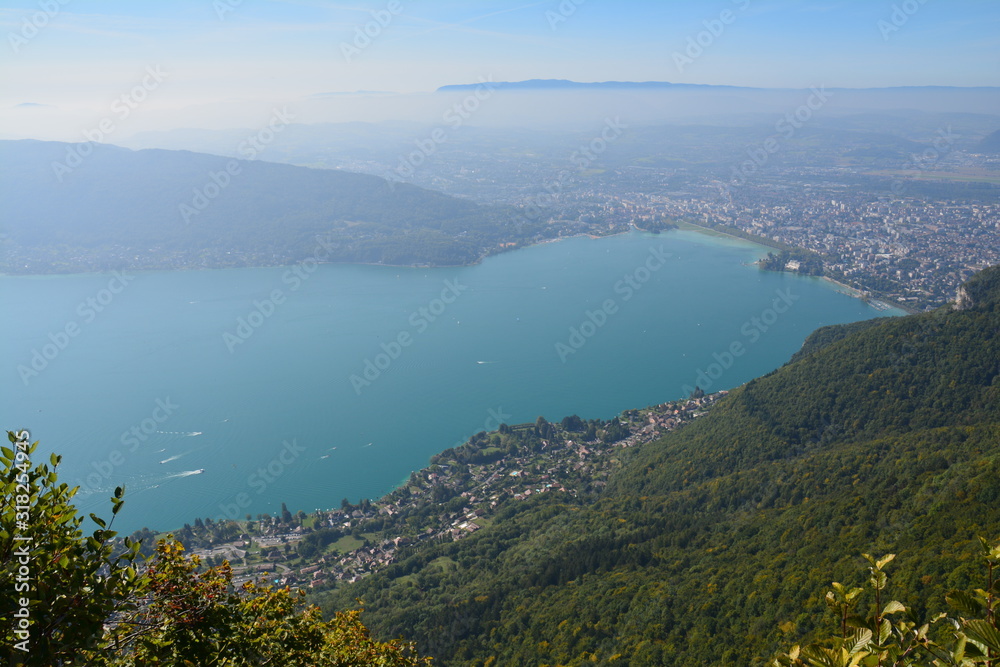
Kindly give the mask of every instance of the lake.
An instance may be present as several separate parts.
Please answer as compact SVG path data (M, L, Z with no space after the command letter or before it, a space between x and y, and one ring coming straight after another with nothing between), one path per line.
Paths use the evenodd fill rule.
M201 518L277 512L284 501L292 511L339 507L341 499L378 498L427 464L429 457L480 431L544 417L555 422L568 414L608 419L624 410L681 398L696 384L711 392L734 387L784 364L816 327L887 315L817 279L761 271L751 265L767 248L683 230L657 235L636 232L604 239L576 238L506 253L470 267L426 269L304 263L296 267L0 278L0 297L8 323L0 335L8 376L0 387L5 429L28 429L44 451L62 453L61 480L82 486L78 507L109 517L108 496L119 483L127 486L126 503L114 527L126 533L143 526L165 531Z

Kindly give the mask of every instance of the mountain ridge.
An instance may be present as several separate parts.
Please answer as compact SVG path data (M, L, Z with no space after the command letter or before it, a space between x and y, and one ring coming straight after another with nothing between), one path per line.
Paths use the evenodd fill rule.
M706 90L778 91L799 90L798 88L765 88L724 84L710 84L678 83L662 81L647 81L641 82L623 81L581 82L564 79L531 79L521 81L491 82L487 84L490 89L522 90L526 91L559 90ZM999 91L1000 87L990 86L944 86L927 85L923 86L897 86L864 88L828 87L829 91L907 91L920 90ZM483 82L471 84L449 84L437 88L435 92L456 92L480 89L484 86Z
M211 268L284 265L315 258L318 239L323 239L324 261L410 265L450 265L471 263L499 250L501 245L532 237L542 224L522 219L515 229L513 210L481 205L405 183L392 183L376 176L196 153L158 149L133 150L105 144L0 140L0 205L4 210L0 271L11 273L43 273L122 269ZM255 145L251 141L239 151L245 158L257 155Z

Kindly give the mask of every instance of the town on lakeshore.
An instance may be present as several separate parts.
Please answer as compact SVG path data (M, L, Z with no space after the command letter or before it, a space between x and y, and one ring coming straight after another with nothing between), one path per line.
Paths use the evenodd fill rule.
M580 496L603 487L610 473L639 445L645 444L705 414L728 391L706 394L698 389L689 399L628 411L608 421L568 417L556 424L540 418L534 423L500 426L496 432L477 434L463 445L434 455L429 466L412 474L406 483L379 500L362 499L357 505L344 498L340 507L307 514L300 510L294 514L283 505L279 516L262 514L239 521L224 519L197 519L172 534L209 567L227 560L233 565L236 583L264 577L280 585L313 590L334 587L343 582L354 582L399 560L406 550L424 542L459 540L492 523L495 512L509 501L530 501L546 494L557 494L570 503ZM153 537L154 533L145 528L132 536L139 538Z

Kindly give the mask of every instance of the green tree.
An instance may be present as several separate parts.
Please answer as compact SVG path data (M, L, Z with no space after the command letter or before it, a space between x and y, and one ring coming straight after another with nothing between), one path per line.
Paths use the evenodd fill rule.
M228 561L205 569L197 556L186 557L180 541L158 541L154 557L143 564L138 543L128 538L117 544L109 524L94 514L89 515L98 528L88 537L81 530L82 519L71 503L78 489L59 483L56 472L60 457L52 455L47 465L34 462L37 443L28 443L27 433L7 433L13 448L2 447L4 494L0 506L0 620L3 626L5 658L12 664L51 667L137 667L149 665L192 665L222 667L273 665L329 667L405 667L428 664L406 642L373 640L355 612L336 614L327 622L317 608L301 605L302 592L259 586L250 582L236 589ZM113 516L122 508L124 489L118 488L111 499Z
M152 664L245 667L274 664L292 667L357 667L375 665L398 667L429 664L428 660L417 657L409 643L395 641L379 642L372 639L356 611L337 614L329 621L324 621L317 607L302 607L304 593L247 582L235 590L229 562L200 572L199 556L186 557L181 543L167 540L158 543L156 555L149 567L149 584L144 605L116 623L110 632L109 643L118 649L107 664L116 667L139 667Z
M571 415L564 418L561 423L562 427L566 430L572 432L580 432L584 430L586 426L583 420L577 415Z
M133 609L138 595L147 580L137 572L139 543L126 538L123 552L115 554L111 540L116 534L105 521L93 514L89 515L98 528L89 536L82 531L83 518L71 503L78 489L58 482L56 471L61 457L50 455L48 464L36 461L37 442L29 443L27 432L7 432L12 448L2 447L3 496L0 500L0 619L5 647L13 661L29 665L50 666L77 664L81 651L100 651L105 645L101 632L107 618ZM123 489L119 486L112 497L112 515L116 515L122 506Z

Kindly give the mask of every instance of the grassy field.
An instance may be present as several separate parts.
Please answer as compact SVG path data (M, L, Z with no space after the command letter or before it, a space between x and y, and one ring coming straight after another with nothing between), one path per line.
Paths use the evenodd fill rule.
M721 238L739 238L722 232L716 231L708 228L683 221L678 220L672 222L678 229L699 232L711 236Z
M366 539L371 539L373 535L362 534L362 539L358 539L351 535L346 535L336 542L329 545L325 550L326 553L338 552L342 554L350 552L363 546Z

